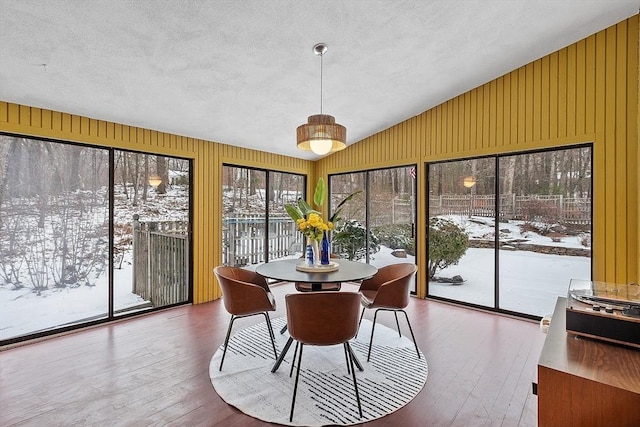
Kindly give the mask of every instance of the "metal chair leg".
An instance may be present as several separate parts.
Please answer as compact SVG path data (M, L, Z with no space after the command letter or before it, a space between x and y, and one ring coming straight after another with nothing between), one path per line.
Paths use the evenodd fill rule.
M363 308L358 325L358 328L356 332L355 338L357 338L359 331L360 326L365 312L366 308Z
M298 361L297 372L295 381L291 407L290 416L290 423L292 420L294 411L296 395L300 371L302 355L303 351L303 344L300 344L300 351L298 357Z
M348 371L347 372L348 376L351 372L350 371L350 357L349 357L347 348L346 343L343 343L343 347L345 354L345 358L347 366Z
M268 330L271 341L274 354L276 361L278 358L277 351L275 345L275 337L270 319L270 318L267 312L263 312L263 313L265 317Z
M408 324L409 328L414 344L418 357L421 358L421 357L415 338L409 319L407 313L403 310L401 310L404 314Z
M229 324L226 336L224 343L224 347L223 354L221 360L220 366L219 367L219 371L221 371L226 353L231 332L233 323L235 319L235 315L232 315Z
M296 345L294 350L294 354L292 360L291 368L290 369L290 376L291 378L292 374L295 364L296 366L295 360L298 352L298 348L300 343L297 341L296 340Z
M362 411L358 388L356 378L353 359L352 352L349 343L345 341L345 350L348 354L348 360L350 368L352 375L355 392L358 405L359 417L362 418Z
M368 352L367 358L367 362L371 361L370 360L370 356L372 347L372 342L374 334L375 327L376 321L377 316L379 309L375 311L374 315L374 319L373 321L371 334Z
M394 314L397 327L398 333L399 333L399 337L402 337L400 328L398 319L397 312L398 311L394 310Z

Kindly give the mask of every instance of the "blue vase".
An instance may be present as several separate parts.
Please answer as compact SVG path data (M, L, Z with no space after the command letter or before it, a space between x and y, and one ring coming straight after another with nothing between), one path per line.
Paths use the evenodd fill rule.
M321 244L321 264L324 265L328 265L330 261L329 262L330 256L330 247L326 231L323 234L323 236Z

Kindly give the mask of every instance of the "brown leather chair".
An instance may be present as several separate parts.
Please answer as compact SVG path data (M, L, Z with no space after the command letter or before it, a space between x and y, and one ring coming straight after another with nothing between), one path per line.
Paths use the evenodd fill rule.
M224 349L219 369L222 368L233 324L236 319L253 315L264 314L275 357L278 358L274 338L274 334L268 311L276 311L276 302L264 278L255 272L241 268L226 266L217 266L213 271L222 289L224 306L231 316L224 344Z
M305 345L324 346L343 344L347 365L347 370L352 376L360 417L362 417L362 412L354 367L354 356L348 341L356 335L358 327L359 294L354 292L313 292L286 295L287 321L289 332L292 339L296 340L296 349L292 363L292 370L295 363L296 354L298 355L296 375L291 407L290 421L292 421L294 410L303 350Z
M359 289L361 296L361 303L363 308L359 323L360 325L366 309L375 309L370 341L368 350L367 361L369 361L371 352L372 343L378 311L393 311L395 316L396 324L401 337L400 328L397 315L398 311L404 313L419 358L421 357L416 342L407 313L403 308L408 307L410 287L413 277L417 270L417 265L410 263L401 263L399 264L394 264L380 268L376 274L371 278L363 281Z

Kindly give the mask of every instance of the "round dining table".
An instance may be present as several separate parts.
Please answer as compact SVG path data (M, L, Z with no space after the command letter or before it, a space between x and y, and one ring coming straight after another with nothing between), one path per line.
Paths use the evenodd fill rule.
M262 276L266 278L290 282L304 282L312 284L312 291L320 291L322 283L330 283L356 281L367 279L372 277L377 273L378 269L374 266L368 264L341 259L332 258L331 261L338 264L337 269L320 267L315 271L308 271L308 268L303 268L304 272L296 268L297 264L304 263L304 259L289 259L273 261L259 265L255 271ZM290 337L273 367L271 372L276 372L282 362L292 343L293 339ZM363 371L363 367L352 349L351 353L354 358L354 362L360 371ZM286 329L286 325L281 332L282 334ZM333 271L326 271L329 269Z
M331 261L338 264L337 270L329 271L325 268L319 266L316 271L301 271L295 268L297 264L304 263L304 259L292 259L278 260L265 263L258 266L255 271L262 276L266 278L282 281L295 282L303 282L312 284L312 290L318 290L321 283L330 283L358 281L373 277L377 272L377 268L369 264L341 259L332 258ZM313 289L313 284L318 284L318 289Z

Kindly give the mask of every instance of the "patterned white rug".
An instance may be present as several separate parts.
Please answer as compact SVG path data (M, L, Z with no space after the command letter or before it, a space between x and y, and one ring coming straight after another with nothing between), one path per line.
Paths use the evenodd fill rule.
M357 338L350 343L363 367L363 372L355 369L361 401L363 417L359 417L352 379L347 370L343 346L319 347L305 346L302 361L293 422L289 422L289 418L295 375L289 376L295 345L294 341L277 372L271 373L275 360L264 322L239 331L232 335L225 359L222 372L218 371L222 355L222 346L217 350L210 363L209 371L212 383L217 393L229 404L234 406L246 414L266 422L298 426L353 425L377 419L397 410L412 400L424 386L429 371L423 353L419 359L411 338L399 337L398 332L377 323L370 363L366 359L372 323L364 318ZM287 321L283 316L272 320L278 353L284 348L289 335L278 333Z

